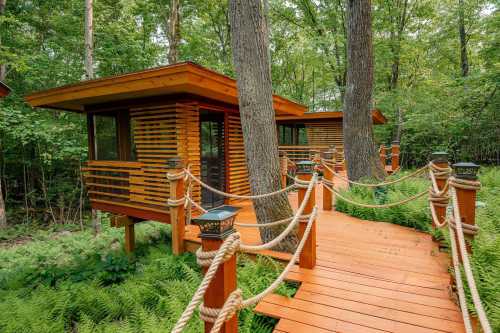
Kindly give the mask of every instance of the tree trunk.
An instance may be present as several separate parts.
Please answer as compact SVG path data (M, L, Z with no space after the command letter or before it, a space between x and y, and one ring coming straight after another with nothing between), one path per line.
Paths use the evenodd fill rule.
M468 76L469 71L469 67L467 49L467 36L465 28L464 9L464 5L463 0L459 0L459 31L460 45L461 67L461 73L463 77Z
M85 75L88 80L94 78L93 63L93 0L85 0Z
M247 164L248 168L251 193L256 194L272 192L280 189L280 172L276 126L272 97L272 86L268 51L269 43L262 0L230 0L230 15L233 58L237 79L239 103ZM288 217L293 214L286 193L253 201L258 223L270 222ZM273 228L260 228L261 237L264 242L268 241L275 237L285 227L281 226ZM297 237L295 233L286 238L277 249L287 251L293 251L297 242Z
M93 0L85 0L85 75L88 80L94 79L93 60ZM101 224L100 215L96 210L92 209L91 214L91 222L94 234L98 234L101 229ZM83 186L83 181L81 185Z
M3 228L7 227L7 221L5 207L5 203L3 198L2 187L2 181L0 178L0 229ZM0 81L4 81L6 76L6 65L4 64L0 64ZM0 17L3 16L5 9L6 4L6 0L0 0ZM1 42L1 35L0 38L0 46L2 45Z
M371 102L373 83L373 57L371 23L371 2L367 0L347 0L347 15L348 35L347 44L348 60L347 83L344 104L344 113L343 122L345 157L347 167L348 177L353 180L358 180L363 177L370 177L383 178L385 174L379 159L373 136L373 126L371 112Z
M168 56L168 63L171 64L178 62L179 53L178 48L181 36L180 35L180 29L179 0L171 0L171 8L168 25L168 39L169 43Z

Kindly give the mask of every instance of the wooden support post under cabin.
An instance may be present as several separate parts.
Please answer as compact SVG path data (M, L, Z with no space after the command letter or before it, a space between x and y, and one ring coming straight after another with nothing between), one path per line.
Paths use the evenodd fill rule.
M316 221L314 221L309 235L306 241L303 249L300 255L299 262L299 267L303 268L312 269L316 266ZM311 180L313 173L313 163L310 161L304 161L297 163L297 177L301 180ZM307 203L303 212L303 215L307 215L311 213L315 205L315 185L310 195ZM301 219L299 223L299 240L303 237L307 225L308 219ZM308 190L305 188L299 188L298 193L298 199L299 205L304 199L305 194Z
M135 221L131 217L124 215L113 215L110 220L111 222L111 226L117 228L124 227L125 231L125 251L128 253L132 253L135 248L135 231L134 227Z
M400 150L400 146L398 141L394 141L391 146L391 166L392 172L396 171L399 168L400 164L400 160L399 156Z
M473 189L464 189L456 187L456 191L462 226L465 231L465 225L475 226L476 198L476 194L477 190ZM478 165L471 163L457 163L453 165L454 175L456 178L476 181L478 179L476 173L479 168ZM467 252L471 254L472 250L470 243L474 237L473 235L464 234L467 241ZM456 240L457 244L459 244L457 238ZM459 223L459 221L455 221L455 223ZM460 170L466 171L464 173ZM473 170L471 174L471 170Z
M214 308L218 309L222 308L229 295L237 288L237 262L236 253L227 260L220 264L204 295L203 305L208 308ZM214 223L224 223L224 221L213 220L208 223L205 230L203 225L194 219L194 223L199 225L201 232L200 234L202 251L217 251L221 246L226 238L235 231L232 224L228 227L214 227ZM238 318L235 314L231 319L227 320L221 327L220 333L238 333ZM204 333L209 333L214 323L209 322L205 322L204 329ZM203 273L206 273L208 267L203 267Z
M281 176L281 180L282 188L285 188L287 185L288 164L287 154L285 151L281 151L280 154L280 158Z
M433 162L436 166L441 168L445 168L449 167L448 158L448 154L445 152L434 152L431 156ZM443 223L446 218L446 211L447 207L438 205L435 205L434 207L439 223ZM446 184L449 176L447 173L446 175L436 178L437 188L442 191ZM432 224L433 228L437 228L433 220Z
M325 167L323 170L323 182L328 182L331 184L323 184L323 210L332 210L332 192L326 188L327 185L333 187L334 183L334 177L333 173L329 169ZM322 153L322 157L325 161L327 166L330 168L334 162L334 155L332 151L327 151Z
M386 151L386 147L383 145L381 145L379 151L380 160L383 168L384 168L385 171L387 155Z
M185 194L184 176L178 176L183 174L183 164L179 156L168 160L167 165L168 170L167 177L169 179L170 185L169 209L172 234L172 250L174 255L178 255L184 253L185 218L185 211L183 197L184 199Z

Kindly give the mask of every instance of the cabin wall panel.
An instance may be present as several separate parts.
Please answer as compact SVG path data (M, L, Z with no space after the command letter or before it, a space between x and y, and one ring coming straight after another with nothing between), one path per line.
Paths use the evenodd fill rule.
M239 114L229 114L228 117L228 154L229 154L228 158L229 178L228 182L229 188L229 192L241 195L250 195L250 185L248 179L248 173L243 140L243 135L240 118Z

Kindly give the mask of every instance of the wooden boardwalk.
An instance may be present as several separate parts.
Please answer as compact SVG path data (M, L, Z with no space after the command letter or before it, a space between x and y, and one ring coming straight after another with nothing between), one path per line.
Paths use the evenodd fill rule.
M295 296L291 298L271 294L256 306L255 312L279 319L275 332L305 333L324 332L360 333L399 332L403 333L422 332L447 332L454 333L465 332L459 307L451 300L448 292L450 280L448 269L449 257L441 252L429 235L407 228L387 223L360 220L334 211L322 211L320 206L320 211L317 221L317 266L311 270L295 267L286 279L299 282L300 286ZM260 239L255 228L241 230L244 242L258 243ZM250 204L246 203L238 219L244 221L255 220ZM186 233L187 243L195 244L198 231L191 226ZM290 255L269 251L265 254L286 260ZM296 193L291 193L290 198L293 205L297 206ZM321 202L321 186L317 190L317 202Z

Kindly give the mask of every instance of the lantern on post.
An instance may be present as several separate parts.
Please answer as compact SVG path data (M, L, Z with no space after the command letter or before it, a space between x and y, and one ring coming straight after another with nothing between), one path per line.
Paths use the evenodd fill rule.
M299 259L299 267L310 269L314 268L316 264L316 222L314 221L309 235L305 243ZM301 161L297 163L297 175L298 179L306 181L311 181L314 171L315 164L310 161ZM304 215L311 214L315 205L315 186L314 186L308 200L303 212ZM299 238L303 237L307 226L308 221L301 219L299 225ZM307 189L301 186L298 191L298 200L299 204L304 200Z
M455 223L462 223L464 231L467 229L471 230L475 229L476 194L477 190L472 187L468 188L459 186L456 186L455 189L457 197L461 221L455 221ZM477 174L480 166L473 163L464 162L453 164L454 176L458 179L475 182L478 179ZM467 251L471 253L471 248L470 244L467 244ZM466 235L469 241L473 239L473 235Z
M193 219L193 223L199 226L202 250L206 252L219 250L225 239L235 231L234 227L234 223L239 207L225 205L210 210L198 217ZM219 309L222 308L230 294L237 288L236 271L236 254L227 260L220 264L211 282L204 295L203 307ZM221 332L234 333L238 332L238 325L237 316L234 316L222 324ZM212 329L213 323L205 321L205 332L209 332ZM203 267L204 274L209 267Z

